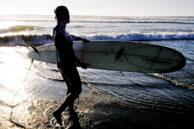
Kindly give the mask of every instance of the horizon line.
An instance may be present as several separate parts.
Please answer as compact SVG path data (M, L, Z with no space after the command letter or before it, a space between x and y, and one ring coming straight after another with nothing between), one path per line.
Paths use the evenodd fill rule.
M194 17L194 14L193 16L191 15L127 15L129 16L125 15L101 15L95 14L97 15L91 15L77 14L73 14L69 16L88 16L95 17L93 16L102 17ZM0 14L0 16L54 16L54 14Z

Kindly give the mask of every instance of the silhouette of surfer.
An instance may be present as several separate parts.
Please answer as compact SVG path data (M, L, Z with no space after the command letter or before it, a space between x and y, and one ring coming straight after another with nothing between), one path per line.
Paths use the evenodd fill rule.
M77 114L74 110L74 102L79 96L82 90L80 77L78 72L76 66L79 66L85 69L86 69L88 64L85 63L80 61L76 56L73 49L73 41L76 40L80 40L84 42L88 42L89 40L83 38L77 37L68 33L66 30L66 24L70 23L70 18L68 9L64 6L59 6L54 10L57 22L56 26L53 30L53 35L55 43L56 48L57 62L57 66L63 78L67 85L67 96L64 102L53 114L53 115L59 124L62 125L61 115L64 110L68 107L69 108L70 118L72 120L79 123Z

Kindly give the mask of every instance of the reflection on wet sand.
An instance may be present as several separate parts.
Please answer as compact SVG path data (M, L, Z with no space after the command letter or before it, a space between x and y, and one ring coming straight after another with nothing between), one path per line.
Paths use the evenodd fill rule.
M25 75L26 77L27 70L25 69L28 64L29 66L29 62L28 60L24 60L24 57L21 55L23 50L25 51L25 49L15 47L14 50L10 49L6 49L6 47L2 48L1 49L2 54L0 54L0 59L3 63L0 64L0 73L1 83L0 81L1 88L0 92L1 96L0 95L1 100L13 105L23 100L25 100L26 96L26 94L24 88L25 83L24 81Z

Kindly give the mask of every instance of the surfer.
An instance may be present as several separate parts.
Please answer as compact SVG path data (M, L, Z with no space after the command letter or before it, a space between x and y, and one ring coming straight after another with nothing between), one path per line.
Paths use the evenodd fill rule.
M68 106L70 115L70 119L78 119L77 113L74 110L74 102L79 96L82 90L80 77L78 72L76 66L79 66L85 69L87 68L87 64L83 62L80 61L76 56L73 49L73 41L76 40L80 40L84 42L89 42L89 40L69 34L66 30L66 24L70 23L70 18L68 9L64 6L59 6L54 10L55 14L57 23L56 27L53 30L53 35L56 48L57 60L57 66L63 78L67 85L67 96L64 102L53 114L53 115L59 124L62 125L61 114Z

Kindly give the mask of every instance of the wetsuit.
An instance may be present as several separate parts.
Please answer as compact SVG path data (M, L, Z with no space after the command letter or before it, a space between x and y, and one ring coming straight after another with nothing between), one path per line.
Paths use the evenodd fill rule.
M58 111L62 112L68 105L71 108L73 108L73 103L76 98L78 98L78 97L82 90L80 77L78 72L76 66L80 64L80 62L78 58L76 56L73 49L73 38L76 38L65 31L66 25L64 24L59 24L54 28L53 33L53 35L56 48L57 62L57 66L63 78L67 85L67 92L68 96L66 100L58 110Z

